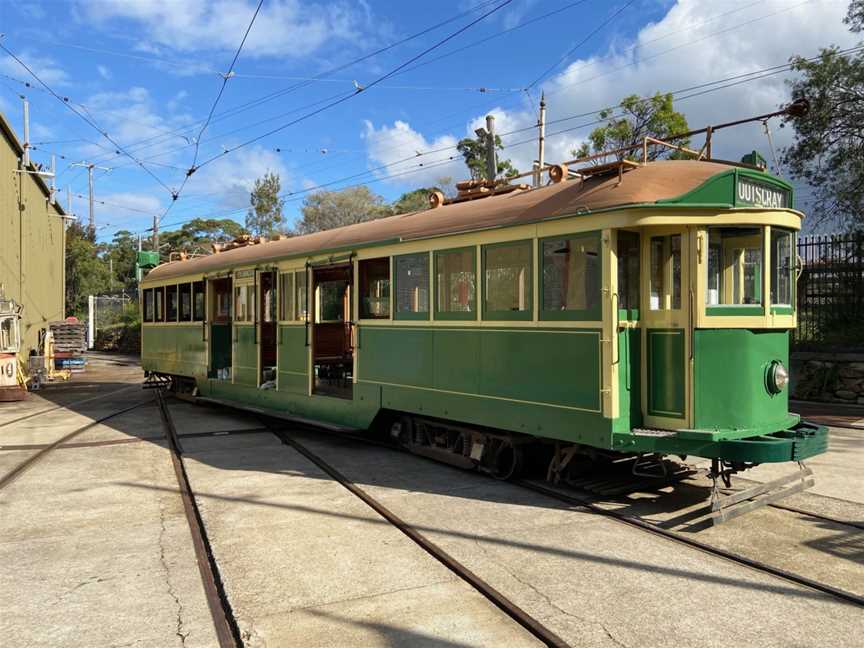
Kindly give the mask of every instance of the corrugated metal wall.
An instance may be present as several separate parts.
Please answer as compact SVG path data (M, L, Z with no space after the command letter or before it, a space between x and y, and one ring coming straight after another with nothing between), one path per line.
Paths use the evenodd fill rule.
M7 132L8 126L0 123L0 281L7 295L24 306L21 330L24 356L37 345L39 329L44 328L46 323L64 318L64 222L60 208L50 203L42 186L32 175L18 173L20 146Z

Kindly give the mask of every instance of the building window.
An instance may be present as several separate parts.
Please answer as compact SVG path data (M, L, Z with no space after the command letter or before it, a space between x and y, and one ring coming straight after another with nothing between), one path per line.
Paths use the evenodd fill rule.
M681 234L652 237L650 241L650 252L651 270L649 285L650 290L649 305L650 310L677 310L681 308Z
M530 320L532 316L532 241L521 241L509 243L483 246L483 297L484 301L483 314L484 319L511 319Z
M306 321L308 318L307 281L307 271L295 272L294 278L295 288L296 320Z
M235 288L234 319L239 322L252 322L254 318L255 304L255 286L251 285L240 286Z
M190 283L186 283L178 285L179 295L179 321L191 321L192 317L192 287Z
M159 322L164 321L164 288L160 287L154 289L154 294L155 314L154 321Z
M436 317L440 316L445 319L475 319L476 307L476 251L474 247L456 250L440 251L435 253L436 290Z
M358 266L360 290L359 319L386 319L390 317L390 258L379 258L359 261Z
M793 233L790 231L772 227L771 232L771 305L779 305L792 306L793 263Z
M280 276L280 292L279 319L284 321L293 319L293 273L282 273Z
M153 289L145 289L143 292L143 318L145 322L150 322L154 321L154 300Z
M745 306L762 305L763 252L763 228L723 227L710 227L707 232L708 244L706 306Z
M593 233L542 241L542 306L541 319L600 319L601 274L600 269L600 238L598 234Z
M429 309L429 253L421 253L394 257L395 269L396 319L428 319Z
M166 316L165 321L170 322L177 322L178 306L178 292L176 284L175 286L165 286L166 300Z
M640 252L640 237L638 233L620 230L617 233L617 245L618 299L620 309L639 309Z
M205 310L206 296L206 285L204 281L199 281L192 284L193 316L193 321L204 321L206 309Z

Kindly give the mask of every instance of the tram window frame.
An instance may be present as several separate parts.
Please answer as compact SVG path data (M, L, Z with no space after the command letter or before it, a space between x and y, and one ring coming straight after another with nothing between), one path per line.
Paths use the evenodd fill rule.
M770 227L770 301L773 313L790 314L794 312L795 290L795 260L794 256L797 252L796 231L778 227ZM778 242L781 237L788 238L787 249L788 253L786 266L782 269L778 266L779 250ZM778 295L781 288L780 281L785 274L786 288L785 301L779 301Z
M382 320L390 319L392 308L391 304L392 296L391 261L390 256L358 260L359 306L359 319Z
M529 321L533 319L533 284L534 242L531 238L485 245L481 246L481 261L482 319L494 321ZM524 271L521 279L514 280L506 299L511 302L513 297L518 301L523 301L520 308L506 310L490 308L490 294L494 296L494 292L501 292L498 288L490 288L490 279L489 270L494 269L509 269L518 268ZM508 249L520 248L523 253L527 249L527 262L520 265L500 265L490 268L489 254ZM519 297L520 287L520 282L522 295ZM514 295L512 288L517 288Z
M300 321L309 321L309 316L308 312L309 306L307 276L307 271L303 270L294 272L295 320Z
M601 232L596 231L560 235L539 239L539 257L540 277L539 296L540 302L539 319L549 321L602 321L602 255ZM589 240L596 246L593 253L585 253L586 258L596 259L593 270L594 276L592 281L586 275L585 296L586 308L547 308L547 289L550 276L548 269L554 267L547 264L547 259L555 259L547 254L547 248L559 246L564 242L580 241ZM550 254L560 253L561 248L555 250L551 250Z
M682 252L683 238L681 233L651 235L648 241L649 265L648 290L648 308L651 312L674 311L682 309Z
M154 313L155 309L154 302L154 295L152 287L142 290L142 301L143 305L142 310L142 320L145 322L154 322Z
M431 281L430 264L431 256L429 252L410 253L392 257L394 285L392 290L394 303L393 316L395 320L430 320L430 287ZM416 295L408 295L409 301L415 302L410 309L402 309L401 290L406 278L403 274L403 270L413 270L422 271L421 281L410 281L409 291L417 290ZM413 268L406 266L411 262L416 262Z
M183 322L188 322L192 321L192 287L191 283L186 282L178 285L178 321Z
M165 287L165 322L175 323L178 321L179 303L179 296L178 287L177 284Z
M708 226L705 231L707 253L705 267L706 286L704 300L706 316L747 316L764 314L767 301L764 288L766 267L766 227L757 225L747 226ZM755 266L750 283L753 288L753 301L746 302L748 266ZM740 247L725 247L724 237L732 240L741 239ZM758 245L747 245L747 240L758 236ZM716 301L712 300L711 285L716 285ZM754 261L750 252L758 252L758 259Z
M290 321L294 319L294 272L283 272L279 274L279 321Z
M434 251L434 281L435 319L472 321L477 319L477 254L476 245L451 249L439 250ZM458 299L454 302L452 298L454 289L462 290L453 283L453 277L460 275L471 275L456 280L466 286L467 300ZM448 258L457 258L463 255L468 255L471 260L463 264L470 269L458 268L454 269L445 267ZM467 310L460 310L452 308L458 304L467 306ZM442 277L446 277L446 283L442 283Z
M618 306L620 319L635 321L639 319L641 290L641 236L639 232L624 230L617 230L617 236L616 253Z
M154 294L154 322L164 322L164 318L165 310L164 306L165 302L165 292L164 287L153 288Z
M234 285L234 317L233 321L236 323L251 323L255 321L255 310L256 306L255 291L255 284Z
M192 321L197 322L201 322L205 321L206 313L206 281L197 281L191 283L192 293ZM198 300L199 294L201 298L200 304Z

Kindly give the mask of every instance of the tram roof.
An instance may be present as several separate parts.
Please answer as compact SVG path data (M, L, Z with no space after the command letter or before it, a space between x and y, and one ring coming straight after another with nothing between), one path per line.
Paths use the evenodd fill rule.
M732 166L718 162L683 160L665 160L650 163L627 172L619 185L617 173L599 176L591 176L580 182L572 180L535 189L512 192L416 212L412 212L341 227L312 234L250 245L183 261L173 261L154 268L146 277L146 281L160 280L284 258L342 250L388 241L402 241L540 221L616 207L649 204L681 197L699 187L715 176L729 172Z

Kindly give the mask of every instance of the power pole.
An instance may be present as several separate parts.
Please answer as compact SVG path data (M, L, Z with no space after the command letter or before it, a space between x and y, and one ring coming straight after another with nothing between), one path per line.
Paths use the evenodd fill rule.
M103 170L110 173L110 168L98 166L92 163L82 161L71 164L70 167L82 167L88 169L88 185L89 207L89 213L88 230L91 235L95 235L96 228L95 221L94 195L93 174L94 169Z
M495 141L494 120L494 115L486 115L487 146L487 177L490 181L494 182L497 175L497 167Z
M142 250L142 237L139 232L138 239L138 253L139 253L136 264L136 280L139 285L142 278L142 272L140 264L140 253Z
M546 106L545 101L545 93L541 93L539 121L538 122L539 139L538 146L538 162L537 171L535 174L535 187L539 187L542 176L542 170L544 165L545 145Z
M159 218L157 215L153 215L153 222L152 233L153 231L152 240L153 250L159 253Z
M21 94L21 98L23 103L23 131L24 135L23 150L23 156L22 156L25 173L30 165L30 144L29 111L29 102L25 96Z

